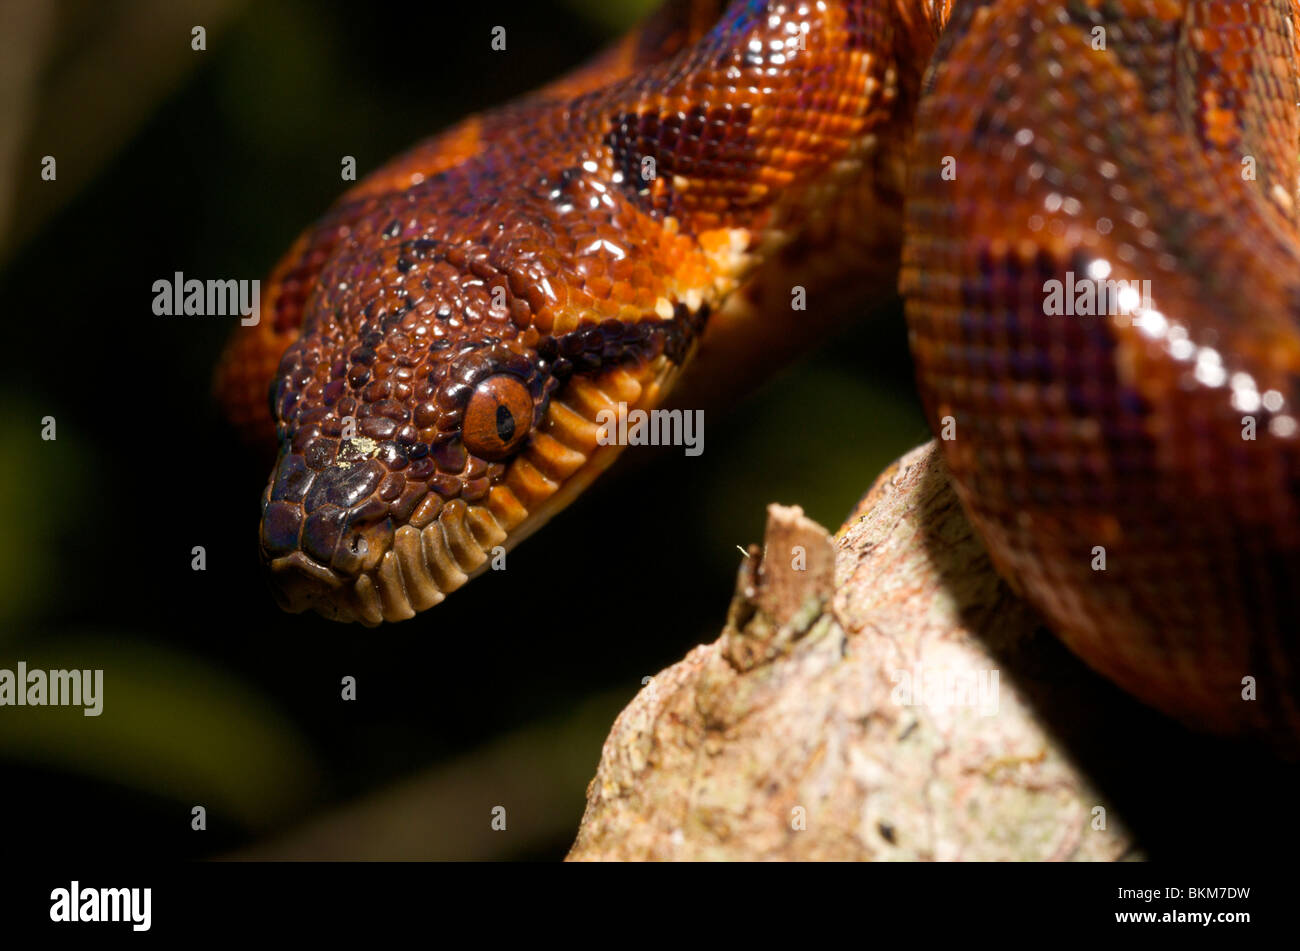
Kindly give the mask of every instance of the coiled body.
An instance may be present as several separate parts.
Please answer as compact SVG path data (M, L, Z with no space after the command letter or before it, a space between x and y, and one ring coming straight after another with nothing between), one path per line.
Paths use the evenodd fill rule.
M1001 570L1080 656L1144 700L1209 730L1299 735L1300 473L1294 402L1300 345L1295 319L1297 145L1295 15L1291 0L956 0L673 3L595 63L525 100L465 123L401 156L354 189L294 246L273 277L261 324L235 337L219 371L218 390L237 423L279 441L279 459L265 494L260 544L286 607L374 625L428 609L581 491L619 450L601 440L600 415L657 407L681 370L694 385L725 379L725 365L791 351L809 327L790 307L791 288L860 297L897 283L904 296L920 390L963 501Z

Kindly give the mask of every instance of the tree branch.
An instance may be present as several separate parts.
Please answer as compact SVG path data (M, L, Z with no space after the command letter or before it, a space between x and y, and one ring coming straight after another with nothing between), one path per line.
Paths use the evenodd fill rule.
M750 547L721 636L655 677L619 716L608 739L570 859L1115 859L1135 854L1134 839L1100 789L1116 777L1105 765L1114 730L1151 729L1157 739L1179 729L1135 705L1068 654L996 574L952 492L936 443L912 451L881 476L834 539L797 509L771 505L763 551ZM1120 756L1117 768L1125 775L1133 763Z

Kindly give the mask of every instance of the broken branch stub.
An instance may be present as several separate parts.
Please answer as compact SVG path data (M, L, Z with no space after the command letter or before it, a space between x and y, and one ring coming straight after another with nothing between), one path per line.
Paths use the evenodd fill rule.
M588 804L570 859L1114 859L1135 853L1132 838L1075 755L1090 748L1086 725L1114 723L1095 714L1099 705L1129 718L1136 706L1070 656L998 577L950 487L934 443L912 451L881 476L834 538L795 507L770 506L763 550L749 549L721 636L655 677L616 720L588 793Z

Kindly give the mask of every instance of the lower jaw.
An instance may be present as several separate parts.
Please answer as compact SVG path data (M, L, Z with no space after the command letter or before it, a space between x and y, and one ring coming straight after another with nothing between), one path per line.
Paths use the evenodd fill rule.
M368 627L404 620L441 602L562 510L613 462L623 447L598 444L597 414L604 410L652 409L660 403L681 367L660 356L641 364L611 369L593 378L572 378L561 399L553 400L539 429L523 452L511 462L503 480L491 489L483 502L448 501L432 518L402 526L373 569L347 581L298 552L271 562L272 573L292 571L307 576L309 591L280 596L281 606L294 614L310 609L334 621L356 621Z

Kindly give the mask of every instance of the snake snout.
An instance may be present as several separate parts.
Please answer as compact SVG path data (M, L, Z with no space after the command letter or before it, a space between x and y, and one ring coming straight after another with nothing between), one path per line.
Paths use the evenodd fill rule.
M294 613L311 610L341 621L358 619L351 592L358 580L374 569L394 539L388 504L377 493L386 471L376 459L314 459L310 449L306 454L283 453L264 495L260 543L280 607Z
M348 616L340 612L338 596L343 591L343 581L334 571L309 558L300 551L270 560L269 565L272 587L276 602L282 610L291 613L300 613L311 610L338 620L347 620Z
M264 494L259 543L279 607L294 614L310 610L336 621L356 621L369 626L408 618L440 601L486 567L491 552L506 540L508 534L485 504L443 499L426 486L407 478L402 492L393 492L393 476L378 458L356 457L344 439L336 454L312 449L323 439L317 439L305 453L283 452Z

